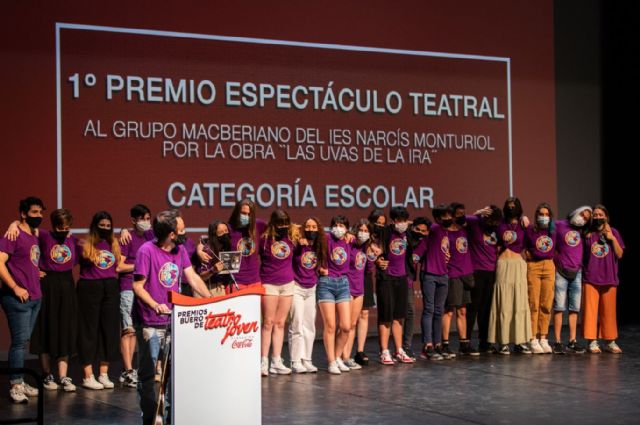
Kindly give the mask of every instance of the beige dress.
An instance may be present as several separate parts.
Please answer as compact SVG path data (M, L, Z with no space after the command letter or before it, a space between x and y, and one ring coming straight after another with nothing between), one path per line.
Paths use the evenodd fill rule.
M507 249L498 259L496 271L496 282L493 297L489 323L488 342L503 345L511 343L518 344L528 342L531 337L531 318L528 300L527 265L521 255Z

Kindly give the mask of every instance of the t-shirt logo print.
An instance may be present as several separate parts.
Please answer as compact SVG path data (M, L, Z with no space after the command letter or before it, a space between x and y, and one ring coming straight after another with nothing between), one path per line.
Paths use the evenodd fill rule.
M306 251L301 257L301 263L304 268L309 269L314 269L317 265L317 257L315 252L311 251Z
M483 240L486 245L491 246L495 246L497 243L497 237L494 231L489 235L483 234Z
M246 237L241 239L240 239L237 244L237 250L242 252L242 256L246 257L252 255L255 251L255 243L252 238Z
M101 250L98 254L95 264L98 268L105 270L111 268L115 263L115 256L110 252L105 250Z
M447 238L446 236L442 238L441 243L441 251L446 254L447 253L449 253L450 246L448 236Z
M565 236L565 240L566 244L572 247L575 247L579 245L581 240L580 233L577 231L573 231L573 230L568 232Z
M355 262L355 266L357 270L363 270L365 266L367 260L366 255L362 252L358 252L356 255Z
M334 263L335 264L340 266L341 265L345 264L348 258L346 250L342 247L337 247L332 250L331 258Z
M545 235L537 238L536 243L536 249L542 253L546 253L550 251L553 247L553 241L549 236Z
M503 240L507 245L512 244L516 242L518 238L516 232L512 230L506 230L503 234L502 239L503 237Z
M37 267L38 267L39 263L40 254L40 250L38 245L32 245L30 251L30 259L33 265Z
M171 262L166 262L160 269L158 273L158 279L161 284L165 287L169 288L173 286L178 280L179 276L179 269L177 265Z
M390 250L392 254L397 255L402 255L405 253L407 244L406 240L402 239L395 239L391 241L390 246Z
M50 255L52 261L57 264L64 264L71 260L72 254L70 248L66 245L60 245L56 244L51 248Z
M278 242L274 242L271 246L271 252L274 257L278 259L285 259L289 257L290 253L290 248L285 242L277 241Z
M597 258L602 258L606 257L609 253L610 249L608 244L600 244L598 240L597 242L593 243L591 247L591 253Z
M466 237L458 237L456 240L456 249L459 253L463 254L467 253L468 249L468 242Z

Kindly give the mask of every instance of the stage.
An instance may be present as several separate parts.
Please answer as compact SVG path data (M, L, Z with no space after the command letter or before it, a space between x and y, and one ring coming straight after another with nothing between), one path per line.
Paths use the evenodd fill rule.
M466 357L448 361L432 362L420 359L415 365L382 366L375 361L361 371L354 371L338 376L328 375L322 342L316 341L315 362L321 369L319 373L307 375L273 376L262 378L263 424L422 424L489 424L504 423L537 424L598 423L623 424L637 423L640 416L640 345L636 337L640 327L625 327L618 342L625 352L621 355L525 355ZM80 388L79 366L72 361L72 376L78 388L77 393L45 392L45 424L140 424L135 388L117 387L113 390L91 391ZM27 405L12 405L8 398L7 377L0 377L0 388L4 388L0 400L0 418L27 416L36 405L34 399ZM376 339L369 339L367 345L369 355L376 353ZM111 375L114 381L120 365L113 365ZM215 412L211 412L211 422L203 420L202 424L215 423ZM238 409L242 408L241 394L238 398ZM35 361L28 361L28 367L36 366Z

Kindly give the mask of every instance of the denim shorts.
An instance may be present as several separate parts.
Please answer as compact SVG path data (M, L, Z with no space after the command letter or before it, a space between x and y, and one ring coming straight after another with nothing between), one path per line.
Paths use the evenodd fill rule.
M349 302L351 299L349 284L348 280L346 276L336 277L320 276L316 289L316 296L318 304L326 302L331 303L336 303Z
M134 331L132 319L132 310L134 298L133 290L125 290L120 292L120 314L121 318L122 330L123 334L130 333Z
M571 312L579 312L581 305L582 277L581 269L577 274L574 280L570 282L556 271L555 289L553 310L557 312L564 312L567 308L567 297L568 299L568 310Z

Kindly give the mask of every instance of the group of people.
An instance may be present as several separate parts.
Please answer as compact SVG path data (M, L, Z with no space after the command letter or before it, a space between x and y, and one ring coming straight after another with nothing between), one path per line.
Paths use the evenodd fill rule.
M329 373L337 375L366 366L370 360L364 350L370 308L377 307L380 364L413 363L414 282L419 282L423 296L421 357L434 361L456 357L447 340L455 313L460 355L499 354L522 353L601 353L598 339L605 340L604 351L621 353L617 344L616 291L618 284L618 264L625 247L619 232L609 225L609 213L603 205L579 207L564 220L555 220L550 204L541 203L530 221L524 214L519 198L509 197L501 209L493 204L468 215L463 204L439 205L432 209L433 221L425 217L411 217L404 207L392 207L388 216L380 209L352 223L343 215L334 215L327 227L313 216L296 225L284 209L274 209L267 222L256 218L256 205L250 200L238 201L228 221L214 220L198 243L187 238L183 219L178 211L163 211L153 217L146 205L135 205L130 212L132 227L116 238L112 216L104 211L94 214L87 236L81 240L69 232L73 221L70 211L61 208L51 212L51 230L39 230L45 208L41 200L32 196L19 202L20 220L13 223L0 243L0 300L11 331L9 367L21 368L29 339L31 352L40 355L47 389L76 390L67 373L69 357L77 354L83 369L83 387L96 390L115 387L108 374L109 362L122 358L124 370L118 379L126 385L138 387L144 421L153 421L156 398L154 378L171 308L167 293L175 289L200 297L214 297L248 287L262 285L261 371L262 375L318 372L312 361L317 309L323 320L323 338ZM21 403L38 393L17 374L10 376L10 398ZM240 271L232 275L225 268L220 252L241 251ZM560 334L565 309L569 315L569 341L564 345ZM583 334L588 343L586 350L577 341L578 314L582 311ZM287 319L290 364L281 358ZM548 336L552 316L556 343L551 347ZM470 341L477 320L479 347ZM80 280L74 282L72 270L78 264ZM138 352L138 371L133 366L134 351ZM53 376L52 362L56 362L58 379ZM94 374L93 363L100 367L97 379Z

